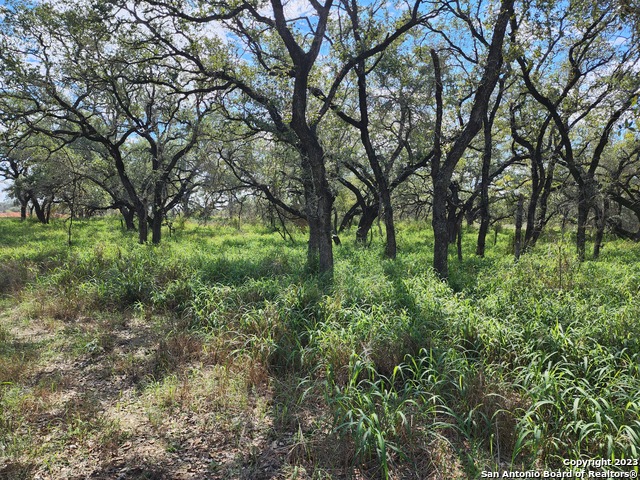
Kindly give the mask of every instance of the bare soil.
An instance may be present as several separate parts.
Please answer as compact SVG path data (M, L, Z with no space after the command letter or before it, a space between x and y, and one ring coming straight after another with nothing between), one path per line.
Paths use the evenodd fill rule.
M30 352L30 360L10 386L20 390L19 406L7 414L7 422L14 418L16 428L8 437L14 442L31 439L31 444L8 455L0 450L0 479L220 479L238 478L253 479L288 478L291 468L287 461L297 451L293 433L274 432L271 412L273 391L265 377L249 378L246 366L218 362L220 356L206 349L206 345L186 334L170 336L153 328L143 319L131 317L115 323L84 318L75 322L20 320L18 311L2 317L2 323L11 336L12 349L19 353Z

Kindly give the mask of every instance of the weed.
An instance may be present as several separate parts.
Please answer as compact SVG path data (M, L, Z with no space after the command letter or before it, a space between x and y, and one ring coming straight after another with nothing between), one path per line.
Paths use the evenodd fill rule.
M111 402L106 392L82 396L78 379L41 371L43 363L61 360L85 377L89 371L132 389L130 402L141 410L157 436L166 434L171 421L192 414L201 416L198 425L216 430L233 449L233 460L215 464L216 475L242 479L258 471L265 445L275 435L283 464L280 474L294 478L337 478L341 476L471 478L483 470L555 468L566 458L637 458L640 447L640 341L636 334L640 312L640 248L628 242L610 241L599 262L578 262L565 238L540 243L516 263L508 255L510 230L496 231L496 244L487 249L486 258L451 262L450 283L441 282L430 269L432 239L421 224L399 224L399 259L380 260L382 246L377 236L368 250L345 237L336 252L335 283L328 287L304 273L305 249L300 234L290 245L262 227L197 226L185 221L170 240L159 246L142 246L105 219L77 223L73 250L66 247L64 228L5 222L0 233L0 409L0 442L5 470L19 478L47 465L55 473L65 458L64 446L101 444L95 451L107 459L129 435L118 422L102 414L101 402ZM48 338L31 339L18 333L31 325ZM462 238L465 254L472 252L472 229ZM268 425L270 438L261 438L255 425ZM187 442L168 447L184 454ZM44 434L52 441L37 443Z

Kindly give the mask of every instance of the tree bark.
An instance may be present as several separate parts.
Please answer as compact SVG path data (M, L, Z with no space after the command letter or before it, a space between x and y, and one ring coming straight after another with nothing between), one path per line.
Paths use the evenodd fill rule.
M316 139L307 137L309 141L302 153L304 176L303 181L305 193L305 211L309 226L309 238L307 258L310 271L325 277L330 281L333 274L332 227L331 215L333 204L333 197L326 176L324 161L324 153Z
M489 228L490 221L489 210L489 172L492 155L492 123L486 118L483 125L484 143L481 177L481 189L479 206L480 222L476 248L476 255L480 257L485 257L486 238Z
M24 199L20 199L20 217L21 221L25 221L26 220L27 212L27 207L28 201L22 200Z
M307 115L309 78L311 70L320 51L326 29L331 4L330 0L323 7L315 8L318 12L318 19L313 41L309 50L305 52L297 42L288 25L284 15L283 5L280 1L271 0L275 21L275 26L286 47L293 64L294 77L291 110L292 114L290 126L298 140L297 147L301 156L306 205L305 210L309 226L308 262L311 272L316 272L330 283L333 277L332 225L331 215L334 198L327 180L324 151L319 141L315 127L311 126Z
M449 243L447 219L447 193L448 187L447 183L441 181L434 183L433 201L432 206L432 226L434 234L434 258L433 263L434 269L442 279L448 279L448 249Z
M488 232L490 224L490 218L488 214L484 213L485 214L481 214L481 221L478 234L476 250L476 255L480 257L484 257L486 248L486 239Z
M579 192L578 199L577 231L576 238L576 244L577 254L580 261L585 261L586 241L586 228L590 207L588 199L586 197L586 193L582 187Z
M143 203L136 210L136 214L138 218L138 233L139 243L142 244L146 243L148 239L148 219L147 210Z
M162 228L162 224L164 216L156 210L153 217L152 222L152 244L159 244L161 240Z
M527 249L535 246L543 231L550 217L547 217L548 205L550 196L553 191L554 169L555 171L556 160L553 160L548 167L546 174L546 179L542 189L542 192L539 199L539 206L537 214L537 218L532 235L528 243L525 241L525 248Z
M608 215L609 207L609 199L605 197L603 200L603 204L601 209L599 208L596 209L597 215L597 228L594 246L593 255L593 259L596 260L598 259L603 245L602 243Z
M517 205L515 224L514 252L515 260L518 261L521 255L522 243L522 231L524 203L524 196L520 193Z
M337 231L338 234L342 233L346 228L350 228L354 217L356 216L358 209L361 205L359 201L358 201L347 211L343 218Z
M152 244L159 244L161 240L162 230L162 224L165 216L164 211L165 196L163 193L165 186L166 179L163 179L157 182L154 189L153 205L152 232ZM159 168L159 164L157 167L154 161L154 167Z
M449 186L450 194L447 198L447 226L449 243L455 243L457 238L458 230L458 217L457 210L460 204L458 192L459 190L459 185L455 182L451 182Z
M388 176L383 169L376 151L370 136L369 127L369 116L367 100L367 89L366 70L364 61L357 63L355 69L358 79L358 92L360 119L358 123L361 140L374 175L379 192L379 194L386 234L385 257L395 259L397 254L397 248L393 210L391 199ZM358 29L357 15L353 14L352 19L354 27L354 35L356 40L360 40Z
M461 223L462 221L462 217L460 217L457 228L457 257L459 262L463 262L462 243L462 227Z
M376 204L372 206L365 205L361 207L363 211L358 224L358 228L356 232L356 241L361 244L366 244L368 235L374 222L378 215L379 207L380 205Z
M397 247L395 227L391 197L391 196L389 191L385 184L385 188L381 193L381 199L383 207L383 215L385 226L386 236L385 257L392 259L395 259L397 254Z
M135 211L127 206L120 206L119 209L124 219L125 225L127 231L135 231L136 229L134 221L135 215Z
M531 192L527 209L526 226L524 240L526 250L534 245L533 239L535 235L535 223L540 194L540 182L538 166L535 159L531 159Z
M37 219L40 223L45 224L49 223L46 214L45 209L40 204L36 198L32 197L31 200L32 205L36 214Z
M51 210L51 208L53 204L53 197L49 197L51 198L46 198L43 202L43 209L45 213L46 224L47 223L48 224L50 220Z

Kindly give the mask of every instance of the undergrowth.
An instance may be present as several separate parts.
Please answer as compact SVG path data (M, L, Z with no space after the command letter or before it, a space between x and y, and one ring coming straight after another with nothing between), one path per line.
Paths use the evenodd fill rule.
M157 420L185 395L191 408L207 409L201 398L207 388L188 386L200 379L233 375L253 393L269 392L274 438L291 434L293 444L285 471L322 478L357 471L369 478L475 478L483 471L563 469L563 459L638 458L640 447L640 298L640 247L625 241L610 241L600 261L577 262L569 238L541 245L515 263L509 251L509 231L502 232L484 260L471 256L473 235L464 235L466 259L460 264L452 256L450 284L443 283L432 273L428 229L414 225L399 226L400 255L396 261L382 260L380 240L365 250L346 238L336 250L335 280L331 287L322 286L304 272L305 244L301 235L291 244L260 227L205 227L186 224L184 229L158 246L139 245L111 220L77 222L74 246L68 248L61 224L44 226L3 219L0 226L0 295L12 299L26 318L72 323L101 315L130 315L161 326L165 336L146 370L135 374L146 382L148 414ZM1 455L10 456L26 448L9 432L27 411L16 400L27 358L4 328L0 330L0 405L10 413L0 426ZM192 371L179 379L180 363L219 365L214 377ZM100 351L109 351L114 341L90 332L81 338L83 349L95 338ZM115 367L125 372L137 369L133 361ZM242 397L236 383L233 394Z

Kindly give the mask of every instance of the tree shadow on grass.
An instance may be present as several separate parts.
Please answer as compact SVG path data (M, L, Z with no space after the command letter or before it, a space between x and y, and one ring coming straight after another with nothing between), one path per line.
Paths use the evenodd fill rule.
M0 462L0 480L31 480L36 467L35 463L27 462L27 463L16 461L18 462L10 462L4 463Z

